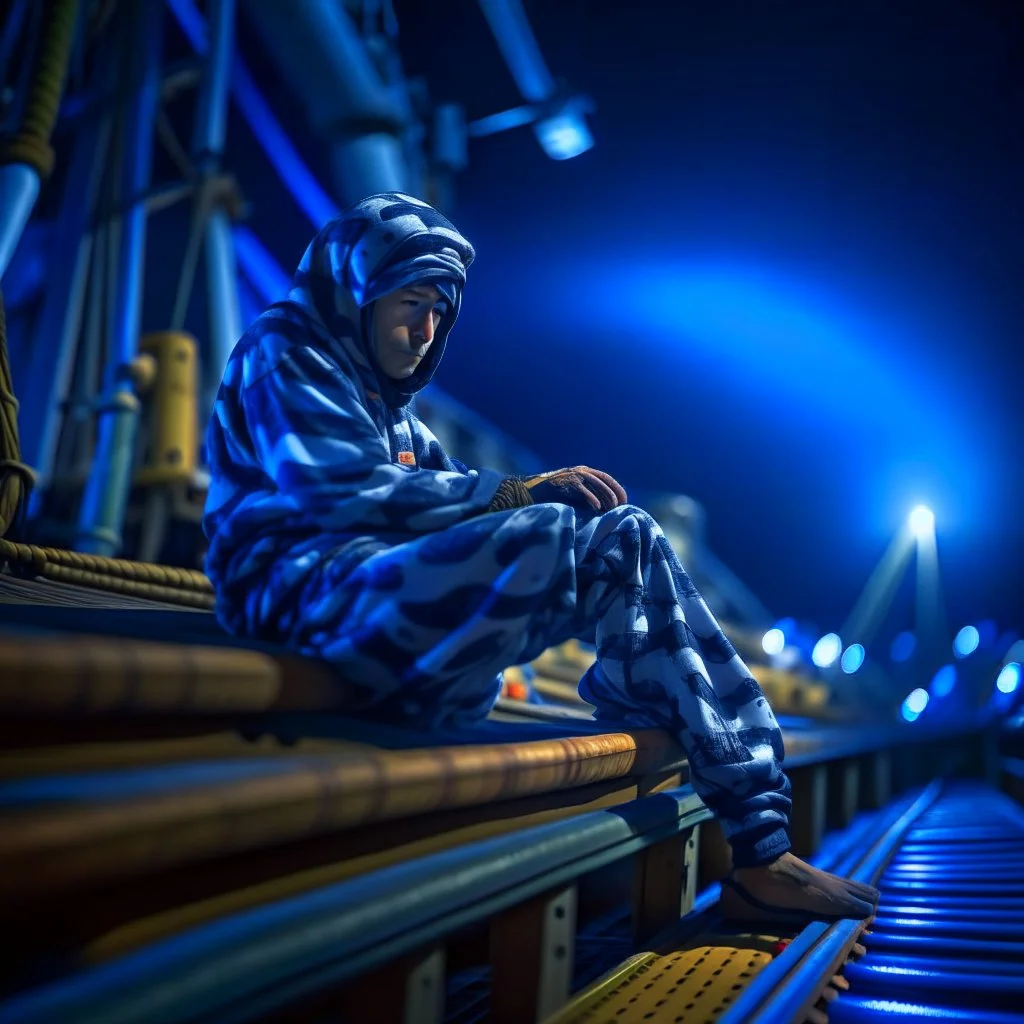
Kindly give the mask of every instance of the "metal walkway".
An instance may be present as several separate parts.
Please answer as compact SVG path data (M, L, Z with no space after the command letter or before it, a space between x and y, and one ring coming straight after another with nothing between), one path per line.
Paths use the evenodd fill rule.
M858 936L854 922L809 926L765 969L721 1021L725 1024L780 1024L810 1020L840 1024L867 1021L968 1021L986 1024L1024 1024L1024 811L1008 797L980 781L932 785L886 826L892 848L867 859L848 873L862 881L874 881L882 892L878 915ZM816 1004L808 1002L808 993L822 995Z
M986 787L964 783L948 791L916 821L879 881L883 898L870 935L863 939L867 954L844 970L850 987L829 1011L832 1024L877 1020L952 1020L1006 1024L1024 1021L1024 812L1007 797Z
M877 884L883 893L878 913L872 922L813 923L797 935L700 934L679 943L668 936L649 951L633 955L581 993L548 1024L617 1024L621 1022L751 1024L852 1024L865 1021L977 1021L986 1024L1024 1024L1024 811L1005 795L978 781L933 785L830 838L831 852L817 860L822 866Z

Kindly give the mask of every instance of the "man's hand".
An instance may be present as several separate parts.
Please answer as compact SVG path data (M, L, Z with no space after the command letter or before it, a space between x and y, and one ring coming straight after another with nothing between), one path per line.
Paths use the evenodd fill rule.
M619 483L607 473L584 466L576 466L526 478L524 482L534 502L539 503L555 502L569 505L581 512L605 512L627 502L627 495Z

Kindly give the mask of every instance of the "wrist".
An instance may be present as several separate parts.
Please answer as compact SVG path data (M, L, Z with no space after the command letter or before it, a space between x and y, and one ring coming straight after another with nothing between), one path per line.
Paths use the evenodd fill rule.
M527 506L533 504L533 499L525 483L519 477L507 477L500 483L488 508L489 512L509 510Z

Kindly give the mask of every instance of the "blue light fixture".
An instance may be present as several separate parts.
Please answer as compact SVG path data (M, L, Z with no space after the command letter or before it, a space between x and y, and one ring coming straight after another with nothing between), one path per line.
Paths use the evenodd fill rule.
M842 643L840 637L834 633L828 633L817 641L812 652L812 661L818 668L827 668L834 664L839 657L842 650Z
M565 94L548 70L520 0L479 0L480 6L512 75L528 106L505 113L506 124L491 123L485 128L478 124L472 134L483 134L519 122L528 113L535 134L545 153L552 159L563 160L577 156L593 147L593 139L584 117L594 106L588 97Z
M929 701L929 695L924 689L918 688L910 693L904 701L901 708L902 717L909 722L915 721L925 709Z
M933 531L935 521L933 512L925 506L919 505L912 510L909 517L909 525L915 536L921 538L926 536Z
M952 692L957 680L957 675L955 666L948 664L938 669L933 677L930 686L931 694L937 698L945 697Z
M1019 663L1015 662L1009 662L1001 669L996 681L996 687L998 691L1004 694L1011 694L1016 691L1020 683L1021 677L1021 667Z
M980 634L978 629L972 625L966 625L957 634L954 640L953 645L954 654L959 658L965 658L976 650L980 641Z
M865 649L861 644L857 643L850 646L843 652L841 660L841 668L844 673L851 674L855 673L862 665L865 659Z
M778 628L774 628L767 631L762 638L762 647L765 652L770 655L777 655L782 652L785 646L785 636L782 630Z
M538 121L534 127L534 131L545 153L552 159L561 160L572 159L593 147L593 138L582 116L573 112L566 112Z

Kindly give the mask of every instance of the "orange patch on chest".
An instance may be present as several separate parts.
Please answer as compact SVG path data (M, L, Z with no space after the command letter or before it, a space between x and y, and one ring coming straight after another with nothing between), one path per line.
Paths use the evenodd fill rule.
M400 464L410 466L416 465L416 460L415 455L411 452L403 452L398 453L397 459Z

